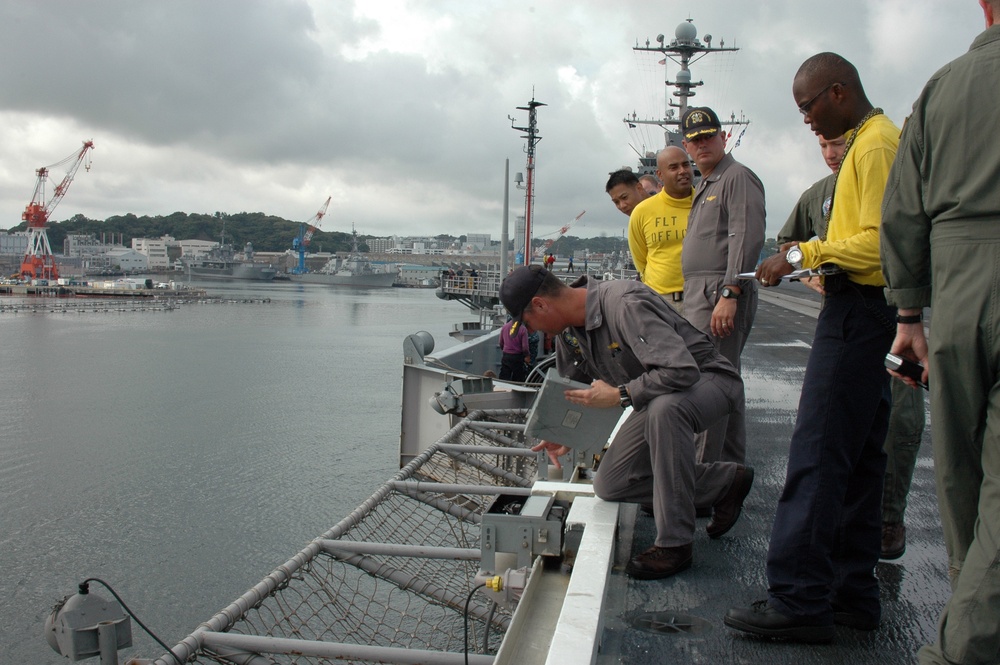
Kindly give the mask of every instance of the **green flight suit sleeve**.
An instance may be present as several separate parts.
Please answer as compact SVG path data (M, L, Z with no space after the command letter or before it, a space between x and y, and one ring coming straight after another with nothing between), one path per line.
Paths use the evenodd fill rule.
M920 106L923 96L914 104L914 112L904 126L896 159L890 173L882 208L881 249L883 273L886 281L886 295L888 303L901 308L920 308L931 305L930 230L932 221L925 210L923 185L925 180L922 168L924 157L922 126L923 114Z

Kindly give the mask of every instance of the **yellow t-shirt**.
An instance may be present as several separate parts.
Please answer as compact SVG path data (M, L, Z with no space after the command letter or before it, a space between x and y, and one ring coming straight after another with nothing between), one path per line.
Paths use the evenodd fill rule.
M873 117L862 126L841 167L836 183L831 216L825 240L814 240L800 244L803 255L803 267L815 268L824 263L834 263L846 270L850 279L859 284L879 286L885 285L881 269L879 246L879 229L881 222L881 204L890 169L894 160L899 140L900 130L883 113Z
M682 242L687 230L688 219L693 199L693 192L682 200L671 197L664 189L657 194L646 199L636 206L630 216L628 240L634 262L643 282L658 293L664 294L682 291L684 283L681 261Z

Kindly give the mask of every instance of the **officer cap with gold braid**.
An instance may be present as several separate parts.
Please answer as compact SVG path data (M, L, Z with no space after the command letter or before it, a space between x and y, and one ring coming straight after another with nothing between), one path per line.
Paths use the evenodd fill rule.
M717 115L711 108L705 107L691 107L686 110L681 119L681 130L686 140L691 140L703 136L713 136L721 130L721 123Z

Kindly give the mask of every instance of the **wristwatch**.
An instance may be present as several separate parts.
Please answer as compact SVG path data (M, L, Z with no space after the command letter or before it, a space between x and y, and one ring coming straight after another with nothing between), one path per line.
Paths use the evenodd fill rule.
M733 299L738 298L739 294L728 286L724 286L721 291L721 297L729 299Z
M632 401L630 397L626 386L623 385L618 386L620 401L620 405L623 409L632 406Z
M797 270L802 268L803 252L798 246L794 246L787 250L785 257L786 261L790 264Z

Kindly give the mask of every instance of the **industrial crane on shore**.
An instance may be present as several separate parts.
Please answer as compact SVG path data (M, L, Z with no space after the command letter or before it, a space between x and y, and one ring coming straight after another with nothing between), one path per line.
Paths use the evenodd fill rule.
M536 250L536 256L541 256L548 252L554 243L566 234L573 223L579 220L584 215L586 211L584 210L553 234L555 236L546 240L542 247Z
M290 271L294 274L303 274L307 271L305 267L305 255L306 249L313 235L318 229L331 201L332 197L328 197L319 211L311 218L307 221L300 223L299 233L293 241L293 250L298 252L298 264Z
M94 147L93 141L85 141L81 149L55 164L36 169L37 180L33 196L22 215L22 220L27 222L28 243L21 267L21 276L25 279L58 279L58 271L45 228L51 213L65 195L80 166L86 164L85 169L89 171L90 167L89 153ZM66 174L56 187L50 199L46 202L45 188L50 169L70 164Z

